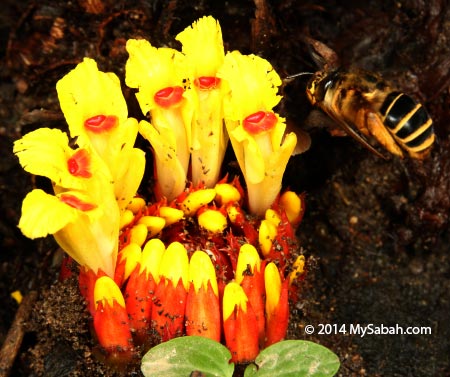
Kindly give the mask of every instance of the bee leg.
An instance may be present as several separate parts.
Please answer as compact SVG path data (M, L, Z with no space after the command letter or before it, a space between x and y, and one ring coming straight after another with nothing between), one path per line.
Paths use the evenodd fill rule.
M401 158L405 157L402 151L391 134L383 123L379 116L375 113L370 111L365 113L366 120L365 124L369 133L382 145L391 153Z

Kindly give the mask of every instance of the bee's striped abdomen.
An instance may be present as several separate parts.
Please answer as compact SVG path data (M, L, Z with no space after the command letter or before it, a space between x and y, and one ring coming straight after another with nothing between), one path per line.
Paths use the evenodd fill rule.
M419 103L415 101L409 96L400 92L391 92L385 99L380 109L380 113L383 118L383 122L399 143L403 145L405 149L412 153L416 153L424 151L432 145L435 137L432 125L432 120L423 106Z

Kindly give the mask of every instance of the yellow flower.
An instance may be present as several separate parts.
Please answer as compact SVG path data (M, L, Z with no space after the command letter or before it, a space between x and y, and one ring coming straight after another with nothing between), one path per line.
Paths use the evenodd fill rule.
M107 167L90 146L74 150L69 147L67 135L58 130L42 128L28 134L14 144L14 150L25 170L33 174L47 177L52 181L56 197L41 190L34 190L28 194L23 203L19 227L24 235L32 239L52 234L63 249L79 263L97 272L99 268L109 275L113 276L118 246L118 236L120 219L119 210L114 191L113 180Z
M245 56L236 51L226 55L224 64L217 75L227 80L229 87L229 92L224 102L225 121L233 148L247 184L250 211L260 216L272 205L281 188L283 174L289 159L295 147L297 141L295 133L284 134L286 126L283 119L273 112L272 108L278 103L281 97L276 94L281 81L279 77L267 61L254 55Z
M183 78L180 74L179 68L182 54L173 49L165 48L154 48L147 40L128 40L127 45L129 58L126 64L126 84L132 88L138 88L137 99L144 114L150 113L152 124L142 120L139 126L139 131L151 144L155 153L157 182L156 192L159 197L165 197L171 200L181 193L185 187L190 155L192 107L183 86Z
M115 187L115 193L121 209L125 207L135 194L138 188L144 172L145 162L144 152L133 147L138 131L138 124L136 119L128 117L127 105L121 91L120 81L116 75L99 71L94 60L87 58L59 81L56 86L61 108L69 126L71 137L77 138L77 144L83 148L90 146L95 150L108 167L112 175Z
M223 96L223 86L220 79L216 75L224 60L224 50L220 25L215 19L210 16L200 19L177 35L176 39L182 43L182 51L185 55L184 66L190 86L189 93L194 104L194 112L192 122L192 146L191 150L192 182L196 185L202 182L208 187L213 187L219 177L221 166L228 141L228 137L223 122L223 112L222 108Z
M78 263L91 269L96 273L100 269L110 276L114 276L114 272L117 255L118 243L118 226L119 212L117 206L114 214L114 206L97 205L88 195L75 191L68 191L55 196L50 195L39 189L35 189L28 194L23 201L21 218L18 226L24 235L32 239L45 236L52 233L59 245Z

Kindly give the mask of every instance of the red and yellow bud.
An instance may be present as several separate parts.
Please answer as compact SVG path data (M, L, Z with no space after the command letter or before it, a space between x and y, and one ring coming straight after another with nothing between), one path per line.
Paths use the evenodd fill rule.
M215 269L208 254L202 251L195 251L191 257L189 267L189 277L190 285L186 303L186 335L191 336L200 336L209 338L220 342L221 334L221 325L220 310L218 286L216 276Z
M266 298L266 336L265 347L280 341L285 337L287 329L289 313L288 294L289 279L287 279L282 282L279 270L275 263L271 262L265 267L264 275Z
M139 262L141 258L142 251L140 246L135 243L130 243L121 250L118 255L118 260L115 272L114 279L117 284L121 287L128 278Z
M183 334L184 326L184 317L188 285L189 263L186 249L180 242L173 242L168 247L164 253L161 260L159 271L160 280L156 288L151 317L153 326L160 336L162 341L166 341L175 337Z
M242 363L253 361L259 353L259 348L258 329L255 314L242 287L237 282L230 282L225 286L223 298L223 320L224 332L226 344L232 355L231 362Z
M101 277L106 275L102 270L98 270L97 275L93 270L81 265L78 278L78 284L80 292L86 302L87 307L92 316L94 316L95 310L94 290L97 279Z
M127 312L130 320L130 326L137 340L142 344L145 340L145 336L147 331L150 326L152 303L157 283L159 282L159 276L158 271L165 247L161 240L157 239L153 239L147 242L142 252L140 261L131 274L127 283L125 291L125 300Z
M120 358L120 355L129 356L133 345L128 319L128 315L125 308L125 302L121 292L114 280L107 276L102 276L95 282L94 297L95 303L94 326L100 345L106 350L112 354Z
M265 326L264 303L264 278L262 264L258 253L255 247L249 244L244 244L240 249L237 263L235 280L243 289L255 314L258 330L259 343L262 347L264 343Z

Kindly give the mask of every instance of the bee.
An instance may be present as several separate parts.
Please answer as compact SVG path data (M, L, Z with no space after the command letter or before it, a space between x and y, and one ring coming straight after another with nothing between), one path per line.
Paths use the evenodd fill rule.
M412 158L422 160L428 155L435 140L432 120L424 107L411 97L393 88L379 75L372 72L360 70L344 70L340 68L332 68L325 65L325 69L315 73L300 73L287 77L292 78L302 75L313 75L306 86L306 93L311 104L320 108L339 125L342 130L377 155L385 159L387 158L371 145L366 138L373 138L392 154L403 158L406 154ZM334 52L316 40L314 47L322 54L334 58Z

